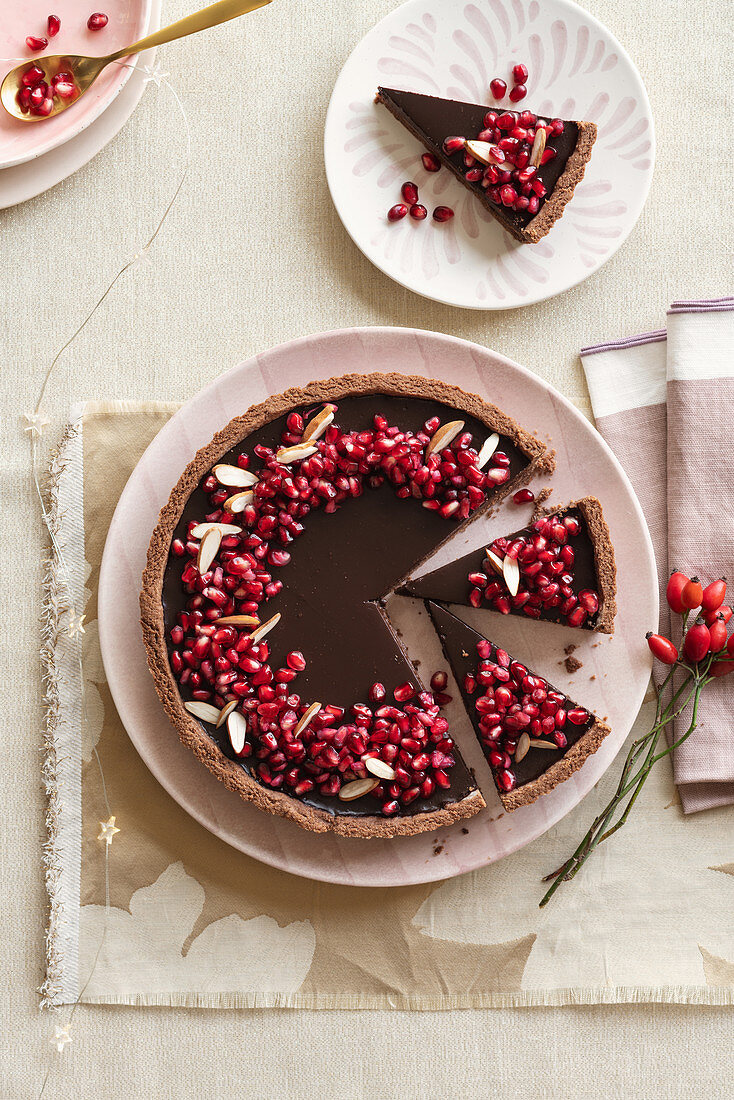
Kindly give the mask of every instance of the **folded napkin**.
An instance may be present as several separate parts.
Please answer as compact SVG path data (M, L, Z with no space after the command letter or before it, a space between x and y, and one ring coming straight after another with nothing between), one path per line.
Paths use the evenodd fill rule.
M724 574L734 588L734 532L731 518L734 511L734 484L726 476L726 430L734 396L734 298L724 298L706 302L675 301L668 314L667 329L582 349L581 355L597 426L621 462L634 487L647 518L658 565L661 590L660 632L670 633L671 619L663 593L672 568L691 573L708 570L701 578L704 584ZM703 695L696 732L674 752L674 776L685 813L734 803L734 682L726 678L709 685ZM675 734L682 734L687 727L687 717L681 719Z

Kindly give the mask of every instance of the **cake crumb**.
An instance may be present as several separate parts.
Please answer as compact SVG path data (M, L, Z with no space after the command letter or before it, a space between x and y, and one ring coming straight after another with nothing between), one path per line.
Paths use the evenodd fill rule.
M531 522L534 522L539 519L543 512L543 507L545 503L551 495L553 490L551 486L540 491L536 498L531 518Z
M571 674L583 667L582 662L576 658L568 655L564 660L558 663L565 666L567 673Z
M469 653L466 651L462 649L461 653L462 657L467 658L469 657Z
M596 679L596 675L593 675L593 674L589 677L590 681L595 681Z
M436 846L433 851L433 856L437 856L441 854L444 848L443 844Z
M574 653L578 646L574 644L570 644L564 648L564 653L568 656Z
M469 834L469 829L463 826L461 830L462 834L467 835Z

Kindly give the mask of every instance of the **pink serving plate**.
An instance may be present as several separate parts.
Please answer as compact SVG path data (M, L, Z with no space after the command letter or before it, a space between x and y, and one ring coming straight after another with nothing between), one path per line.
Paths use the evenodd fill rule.
M234 367L183 406L160 432L140 460L121 497L111 523L102 564L99 591L100 640L108 682L123 723L146 764L172 797L201 824L236 848L282 870L320 880L366 886L405 885L451 877L489 864L533 841L577 805L604 773L627 737L649 683L651 660L643 634L658 621L657 575L649 535L638 501L617 460L593 427L564 397L528 370L483 347L445 335L399 328L359 328L308 336L280 346ZM394 371L444 379L495 402L524 426L550 439L557 452L557 469L550 482L555 503L592 493L602 501L616 550L619 586L616 632L610 639L551 624L503 617L486 611L461 610L467 620L610 722L612 733L578 773L534 804L510 814L503 813L489 773L460 702L452 702L448 715L465 759L475 770L489 807L468 822L440 831L441 851L434 856L437 832L382 842L307 833L291 822L262 813L220 785L179 741L158 700L146 663L139 624L138 593L150 534L173 485L192 455L235 415L285 388L337 374ZM389 610L409 651L424 672L445 666L436 636L427 628L425 612L419 602L394 596ZM530 512L509 502L493 517L479 520L430 561L430 567L503 531L524 525ZM583 669L569 678L558 663L568 642L577 644Z
M0 77L17 64L44 54L78 53L93 56L108 54L143 37L151 26L152 0L108 0L97 8L88 0L59 0L52 6L45 0L33 0L29 3L7 3L0 24ZM39 157L74 137L87 127L113 102L130 78L133 69L123 64L110 66L79 104L54 118L35 123L16 121L0 108L0 170ZM46 36L46 21L50 10L61 17L61 31L40 54L30 53L24 41L28 35ZM87 19L93 10L105 10L110 22L102 31L92 32L87 29Z

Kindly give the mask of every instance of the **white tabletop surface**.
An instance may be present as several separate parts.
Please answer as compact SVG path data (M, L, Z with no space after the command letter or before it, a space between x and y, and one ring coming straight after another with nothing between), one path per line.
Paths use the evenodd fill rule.
M727 0L701 0L695 8L668 0L587 0L586 5L626 45L647 83L657 126L658 160L649 203L629 241L600 272L564 296L522 311L483 314L435 305L392 283L369 264L344 233L327 194L321 150L324 115L335 77L354 44L395 0L355 0L343 5L276 0L265 12L161 51L191 122L194 156L189 178L147 265L125 274L63 364L49 397L56 414L86 396L183 400L228 367L260 349L308 332L357 324L399 324L439 330L487 344L540 373L588 412L588 399L577 354L582 345L662 326L670 299L731 294L731 252L716 232L729 218L731 186L725 121L732 113ZM731 1013L727 1009L649 1005L425 1013L261 1011L241 1012L118 1007L79 1009L74 1043L56 1063L44 1094L48 1097L267 1097L300 1098L585 1097L724 1097L732 1077ZM13 1100L36 1096L50 1059L51 1016L38 1013L36 993L43 967L44 894L39 853L43 835L43 801L39 775L40 715L38 606L41 543L20 416L31 409L47 363L160 212L176 182L182 153L181 131L169 98L152 87L127 127L91 164L53 191L1 215L4 265L0 281L3 416L0 420L2 467L3 736L0 740L0 878L4 918L0 923L0 1096ZM695 104L713 129L705 141L685 129ZM194 0L166 0L165 22L194 10ZM232 112L213 108L224 94Z

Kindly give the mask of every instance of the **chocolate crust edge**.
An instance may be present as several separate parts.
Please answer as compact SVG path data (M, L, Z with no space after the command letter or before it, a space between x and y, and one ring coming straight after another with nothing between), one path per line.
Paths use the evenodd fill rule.
M562 216L574 193L576 187L583 178L598 132L596 124L588 121L577 121L578 133L577 142L551 193L536 216L522 228L515 227L502 219L495 204L475 189L457 172L453 163L439 147L429 149L466 189L470 191L508 234L521 243L536 243L548 234L553 226ZM382 90L379 86L373 101L383 105L425 148L429 148L407 118L400 117L389 98L383 97Z
M580 769L588 757L596 752L610 731L610 727L602 720L595 718L594 722L587 732L573 745L563 757L535 779L507 793L499 792L503 806L509 812L532 803L555 788Z
M614 621L617 613L616 594L616 564L614 550L609 529L605 519L600 501L594 497L586 497L576 501L576 506L583 515L592 540L596 570L600 589L601 603L600 614L593 631L598 633L613 634L615 629Z
M555 466L554 453L493 404L476 395L439 380L390 372L365 375L351 374L314 382L279 393L234 418L203 447L186 467L160 514L149 544L140 595L141 625L147 660L159 698L180 739L225 786L264 811L292 820L302 827L315 832L332 832L346 836L377 837L416 835L473 815L486 806L478 788L461 800L435 811L403 817L332 815L280 792L267 790L237 764L225 757L197 720L186 712L168 661L161 594L172 535L188 499L204 473L238 441L299 405L328 401L361 394L382 393L432 399L469 414L493 430L512 439L529 460L528 467L490 499L494 503L517 486L542 473L551 473Z

